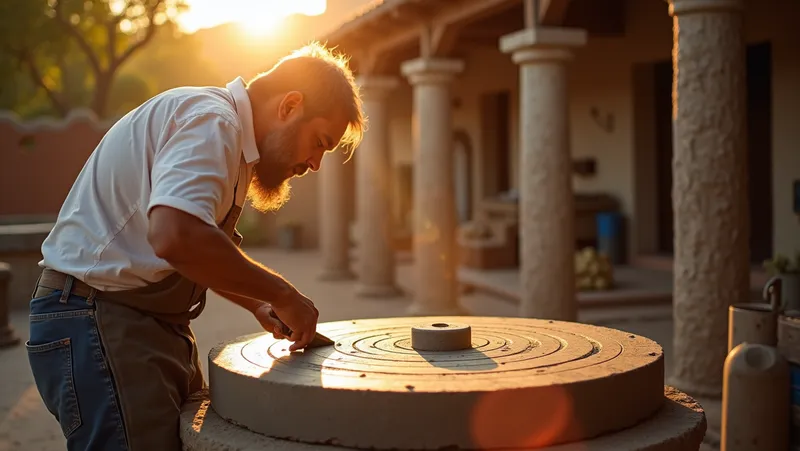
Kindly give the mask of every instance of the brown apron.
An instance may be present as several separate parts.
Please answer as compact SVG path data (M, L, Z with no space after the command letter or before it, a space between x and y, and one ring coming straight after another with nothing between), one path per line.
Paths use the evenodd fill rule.
M205 306L206 288L200 286L176 272L161 281L137 289L109 292L101 292L63 273L45 269L40 278L35 296L44 296L46 292L72 285L71 289L65 289L64 302L69 292L75 295L87 297L87 302L95 304L97 325L118 396L130 451L180 450L179 425L180 408L189 395L206 387L194 335L189 325L190 321L198 317ZM234 192L234 203L219 227L239 246L243 238L235 228L241 214L244 197L240 191L239 182L245 178L246 166L242 161ZM245 179L244 194L248 190Z

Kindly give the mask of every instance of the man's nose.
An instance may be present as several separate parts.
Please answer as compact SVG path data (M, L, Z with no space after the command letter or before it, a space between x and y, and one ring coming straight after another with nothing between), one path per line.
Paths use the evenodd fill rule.
M321 167L322 157L316 158L317 157L313 157L306 161L309 168L312 172L316 172L319 171L320 167Z

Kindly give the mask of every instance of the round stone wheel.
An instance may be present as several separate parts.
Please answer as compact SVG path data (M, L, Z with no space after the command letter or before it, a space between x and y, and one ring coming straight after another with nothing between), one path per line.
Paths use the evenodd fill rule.
M662 348L650 339L618 330L577 323L520 318L478 317L416 317L343 321L319 324L318 331L335 340L335 345L289 353L289 341L276 339L270 334L250 335L216 346L209 355L210 404L221 418L266 436L302 442L374 449L435 449L451 447L466 449L526 449L581 441L633 426L654 415L664 405L664 365ZM435 324L469 325L472 348L429 352L412 348L411 328Z

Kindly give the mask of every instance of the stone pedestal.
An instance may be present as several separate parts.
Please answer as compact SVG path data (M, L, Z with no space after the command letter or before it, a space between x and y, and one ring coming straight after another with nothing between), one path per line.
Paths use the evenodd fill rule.
M347 213L347 199L344 168L346 157L343 152L338 151L329 153L325 156L320 174L321 178L319 191L320 197L320 244L323 268L320 279L330 281L355 279L355 275L350 268L350 261L349 250L350 246L349 225Z
M209 354L210 396L202 393L182 409L181 433L184 449L199 451L245 449L348 449L468 449L545 450L590 449L600 451L697 451L706 428L702 408L686 395L663 385L664 364L662 347L648 338L617 330L583 324L521 318L471 317L429 317L425 318L389 318L321 323L318 328L336 344L289 353L288 342L264 333L241 337L218 345Z
M674 369L671 383L700 399L721 397L724 362L727 354L728 309L730 305L747 302L749 298L749 249L746 132L746 85L745 48L741 0L672 0L670 8L674 23L674 63L677 73L673 90L674 122L673 199L675 231L674 284Z
M429 58L421 58L405 62L400 69L414 87L413 98L414 195L413 230L415 269L416 274L414 299L409 311L411 315L438 315L459 314L464 312L458 303L457 258L456 251L456 215L453 164L453 137L450 87L454 77L464 69L464 62L457 60Z
M501 51L512 54L513 61L520 65L520 207L519 218L520 228L521 292L520 315L524 317L548 318L575 321L577 316L574 261L575 239L575 215L570 145L566 63L573 57L568 48L585 45L586 31L560 28L539 27L523 30L503 37L500 42Z
M0 262L0 348L14 346L20 343L19 337L15 334L9 320L9 304L8 300L9 290L9 283L11 279L11 267L6 263Z
M392 77L366 76L358 80L369 125L359 149L357 159L356 216L359 224L358 275L359 282L356 291L357 295L368 297L387 297L400 294L395 277L395 252L393 244L394 232L392 217L392 168L389 141L389 128L390 118L386 102L392 90L398 86L398 80Z

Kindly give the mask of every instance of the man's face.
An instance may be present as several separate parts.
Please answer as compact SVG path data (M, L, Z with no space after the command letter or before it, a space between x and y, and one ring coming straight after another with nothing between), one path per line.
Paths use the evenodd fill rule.
M261 159L255 167L253 180L250 189L250 199L254 208L262 212L278 210L289 199L290 191L290 180L294 177L302 177L310 170L315 172L319 170L325 152L334 149L346 131L347 123L342 114L334 114L329 117L304 118L302 114L302 100L292 107L284 117L279 117L278 124L265 134L258 146Z

